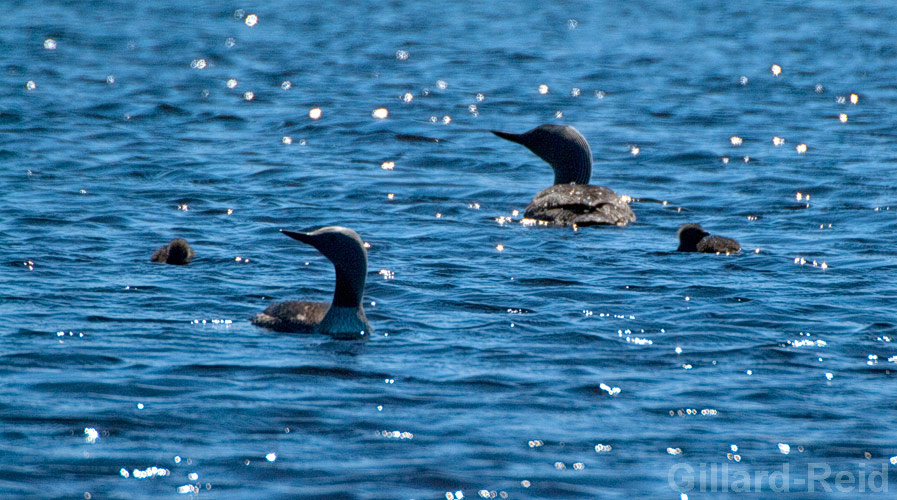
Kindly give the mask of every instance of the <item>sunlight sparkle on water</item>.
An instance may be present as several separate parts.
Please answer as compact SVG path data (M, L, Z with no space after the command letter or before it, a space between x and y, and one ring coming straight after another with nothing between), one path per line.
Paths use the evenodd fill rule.
M377 108L372 112L372 116L375 118L380 119L385 119L388 117L389 113L387 109L385 108Z
M785 141L783 138L776 136L772 139L773 144L777 147L782 145L786 142Z
M26 84L26 89L30 91L35 90L36 88L36 84L33 80L29 80Z
M85 441L88 443L92 444L96 442L100 434L95 429L89 427L84 429Z
M193 69L197 69L201 70L206 68L207 66L207 61L204 59L194 59L191 63L191 68Z
M393 431L383 430L378 433L383 437L390 438L394 439L407 440L413 439L413 433L405 431L401 431L395 430Z
M615 396L621 392L621 388L617 387L611 387L604 383L600 383L599 386L600 389L606 392L611 396Z
M272 462L276 461L277 457L275 453L271 452L273 453L268 453L265 457L268 462Z
M841 113L839 116L839 121L842 123L846 123L848 120L848 115L845 113Z
M448 85L448 84L446 81L442 80L437 80L436 84L437 86L440 90L444 90L447 89Z
M393 170L395 167L395 162L391 161L386 161L381 164L381 169L384 170Z
M548 85L544 84L540 84L538 88L538 92L543 95L547 94L549 92L549 88Z
M730 143L734 146L738 146L742 145L743 141L742 137L737 136L733 136L731 137L730 138Z
M254 92L250 91L248 91L243 94L243 98L247 101L251 101L253 100L255 96Z
M850 96L850 100L851 104L855 105L858 104L859 98L858 94L854 93L853 92Z
M413 101L414 97L412 93L410 92L406 92L408 93L403 94L401 98L403 102L407 103L411 103Z
M250 27L254 27L258 22L258 16L255 14L249 14L245 19L245 24Z
M189 494L194 495L199 493L199 489L197 486L190 484L185 484L187 485L182 485L177 488L177 492L180 494Z
M400 61L404 61L408 59L410 57L410 53L406 50L397 50L395 54L395 58Z
M289 81L283 81L281 85L282 90L286 91L287 90L291 89L292 85L293 84Z
M49 38L44 41L43 46L46 50L56 50L57 48L57 43L54 39L50 38Z
M802 143L802 144L797 145L795 149L800 154L806 153L807 149L807 145Z
M772 72L774 76L778 76L782 73L782 69L780 65L775 64L771 66L771 72Z
M289 136L283 136L282 139L282 143L287 145L292 144L292 138Z
M791 448L789 444L785 443L778 443L778 447L779 451L783 454L790 454L791 450Z
M227 80L226 84L227 88L232 89L236 87L238 83L237 79L231 78Z
M146 479L156 477L164 477L170 475L170 469L160 468L155 466L151 466L143 470L139 469L133 469L131 473L132 476L137 479Z
M321 118L322 114L322 110L319 108L313 108L309 111L308 116L313 120L317 120Z

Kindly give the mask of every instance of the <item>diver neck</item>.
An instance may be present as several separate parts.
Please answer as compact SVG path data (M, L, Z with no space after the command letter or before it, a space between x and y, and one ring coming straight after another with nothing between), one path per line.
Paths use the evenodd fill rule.
M332 307L347 308L357 308L361 307L362 298L365 281L365 276L364 271L351 275L342 270L337 268L336 271L336 284L332 303Z
M587 148L579 151L573 151L571 156L567 156L556 159L550 163L555 173L554 184L580 184L584 185L589 184L591 175L592 161L590 152Z

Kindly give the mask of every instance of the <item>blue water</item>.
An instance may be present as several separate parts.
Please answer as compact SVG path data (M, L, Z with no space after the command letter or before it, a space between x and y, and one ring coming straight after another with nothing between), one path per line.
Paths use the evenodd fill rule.
M897 139L897 5L890 1L634 2L370 2L327 5L278 1L240 4L161 2L11 2L0 19L0 234L4 289L0 298L0 498L444 498L770 498L784 483L764 480L762 474L783 473L790 498L897 498L896 369L897 291ZM523 226L514 214L553 179L550 168L524 148L489 135L490 128L520 133L541 123L573 124L589 139L596 162L592 181L633 197L638 221L626 228L549 229ZM277 232L337 224L352 227L371 245L365 306L376 333L365 343L274 333L250 325L249 318L277 300L330 298L333 268L320 253ZM676 228L687 221L740 241L745 251L735 256L676 254ZM198 257L187 267L149 263L151 252L176 236L191 241ZM855 481L835 483L839 471Z

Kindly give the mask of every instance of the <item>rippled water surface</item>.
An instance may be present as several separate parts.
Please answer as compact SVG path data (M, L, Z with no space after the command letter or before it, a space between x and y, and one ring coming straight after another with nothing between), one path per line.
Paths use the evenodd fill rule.
M13 2L0 20L0 178L3 291L0 297L0 495L4 498L350 498L721 498L769 498L780 485L761 476L783 470L791 498L897 496L897 384L895 380L897 161L897 5L890 1L640 2L368 2L223 4L162 2ZM595 161L592 181L631 196L638 220L627 228L556 229L523 226L515 213L552 180L551 169L526 149L488 134L491 129L521 132L542 123L574 124L590 141ZM318 252L277 232L336 224L352 227L371 245L365 307L376 332L366 343L270 332L251 325L249 319L275 300L330 298L333 268ZM676 254L676 228L687 221L739 240L745 251L735 256ZM150 263L151 251L176 236L190 240L198 257L186 267ZM715 494L701 489L700 471L717 479ZM853 486L834 482L839 471L854 477ZM748 476L747 495L731 483Z

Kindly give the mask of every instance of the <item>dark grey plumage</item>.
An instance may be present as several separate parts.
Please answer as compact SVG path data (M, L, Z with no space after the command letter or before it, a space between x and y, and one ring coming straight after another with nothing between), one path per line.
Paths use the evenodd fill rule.
M289 302L276 303L269 306L261 313L257 314L252 320L252 324L281 332L304 333L313 333L315 326L321 323L331 305L324 302L288 301Z
M740 244L735 240L730 238L719 236L714 236L707 232L699 224L684 224L679 228L677 233L680 243L676 251L683 252L722 253L728 254L739 253L741 249Z
M609 188L588 184L591 175L592 163L591 151L587 141L574 127L545 124L521 134L492 131L497 136L525 146L549 164L555 173L554 185L539 192L526 208L524 216L559 226L619 225L624 226L637 219L626 201Z
M157 262L176 265L186 265L194 258L195 253L186 240L179 238L175 238L167 245L159 248L155 250L151 258L151 262Z
M355 339L367 337L372 330L364 313L362 301L367 270L367 256L363 241L353 230L344 227L332 226L305 233L281 230L285 235L313 246L333 263L336 274L336 282L333 300L330 304L320 302L292 301L273 304L252 319L253 324L280 332L328 334L337 338Z

